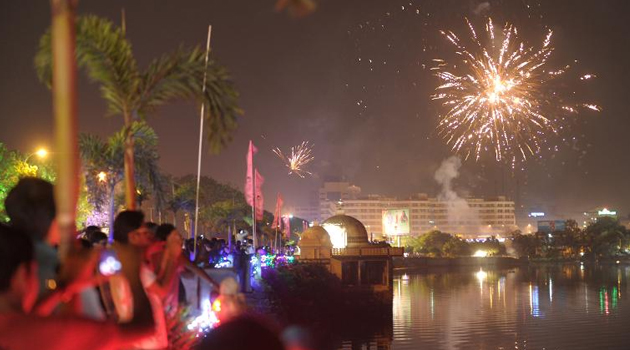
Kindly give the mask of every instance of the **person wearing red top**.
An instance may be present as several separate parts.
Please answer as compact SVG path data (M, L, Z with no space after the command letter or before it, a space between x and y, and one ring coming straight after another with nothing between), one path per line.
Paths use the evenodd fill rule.
M175 257L176 272L177 276L171 281L168 292L163 295L163 303L168 316L175 318L178 310L179 302L178 298L180 290L183 286L180 281L180 276L184 269L193 273L212 286L214 290L218 290L218 283L211 278L205 271L192 263L182 253ZM147 248L145 255L150 263L153 270L157 276L162 276L168 271L167 267L171 264L171 260L174 255L165 254L166 245L168 240L178 236L181 240L181 235L175 226L168 223L160 225L156 230L155 241L152 245Z
M36 301L39 288L37 263L34 257L33 243L28 236L0 223L0 350L32 350L36 349L57 350L113 350L123 348L152 334L154 327L150 304L140 282L140 253L133 247L120 247L115 248L122 265L122 274L128 279L133 301L134 316L129 322L118 324L111 322L97 321L70 315L41 316L30 313ZM91 259L88 263L81 266L82 271L95 271L96 259ZM77 264L66 263L71 268L78 268Z

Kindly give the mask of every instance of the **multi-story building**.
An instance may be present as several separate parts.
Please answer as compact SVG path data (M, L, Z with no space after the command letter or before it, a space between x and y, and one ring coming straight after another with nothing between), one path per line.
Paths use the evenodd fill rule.
M502 197L484 199L476 198L469 198L461 199L456 202L431 198L425 194L419 194L403 199L376 195L360 196L360 188L346 182L326 183L319 192L319 217L312 219L319 221L340 213L354 217L362 222L373 239L379 239L391 233L383 227L384 213L391 212L405 213L406 230L394 234L407 235L418 235L433 230L437 230L460 235L470 238L502 234L516 229L514 202ZM312 207L310 213L313 213Z
M605 208L597 208L588 210L583 213L583 219L582 226L585 227L595 222L600 218L605 217L610 217L614 219L618 219L619 218L616 210L610 210L604 207Z

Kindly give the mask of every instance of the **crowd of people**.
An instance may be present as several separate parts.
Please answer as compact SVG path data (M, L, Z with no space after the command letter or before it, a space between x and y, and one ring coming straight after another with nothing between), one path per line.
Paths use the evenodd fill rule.
M218 285L189 255L191 248L173 225L148 223L141 211L121 211L116 217L112 234L113 242L97 227L89 227L82 231L72 243L67 254L61 260L57 250L60 238L55 218L56 211L52 184L38 178L23 178L9 193L5 201L5 209L10 220L8 224L0 224L0 350L62 349L66 350L133 349L160 350L174 348L169 338L168 319L176 317L181 304L185 299L180 273L187 270L213 286L217 291L235 293L234 280ZM274 349L297 348L280 342L279 333L260 320L243 312L234 312L197 345L197 349ZM247 244L236 243L230 248L221 240L203 239L197 260L213 265L226 255L247 256Z

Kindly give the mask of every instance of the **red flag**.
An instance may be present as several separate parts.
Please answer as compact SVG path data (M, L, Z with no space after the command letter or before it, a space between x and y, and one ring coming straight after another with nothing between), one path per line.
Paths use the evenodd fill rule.
M246 157L247 165L247 169L245 185L244 191L247 203L252 206L254 205L253 200L253 185L252 181L253 181L252 177L253 173L253 157L257 152L257 148L254 146L252 141L250 140L248 151Z
M274 219L271 228L274 229L278 228L280 223L280 219L281 211L283 204L283 199L280 193L278 193L277 195L276 210L275 208Z
M260 174L256 168L255 171L255 184L256 190L255 188L256 198L255 206L256 214L256 221L262 221L263 219L264 204L264 200L262 192L262 186L264 182L264 178Z
M286 216L282 218L284 228L283 229L284 234L287 239L290 239L291 230L290 223L290 217L288 216Z

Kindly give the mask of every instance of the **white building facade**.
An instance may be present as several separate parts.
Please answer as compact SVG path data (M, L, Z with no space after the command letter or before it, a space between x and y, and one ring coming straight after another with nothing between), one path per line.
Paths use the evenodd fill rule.
M409 223L409 233L400 233L406 235L416 236L434 230L455 234L468 238L477 238L502 235L517 229L515 217L515 203L501 196L494 198L469 198L461 199L457 203L431 198L424 194L418 194L406 199L393 198L376 195L360 196L360 188L353 186L346 182L326 183L319 192L319 216L315 215L314 207L304 208L294 215L313 221L320 221L337 214L344 214L354 217L363 223L372 239L392 238L385 236L383 224L383 212L389 210L407 210Z

